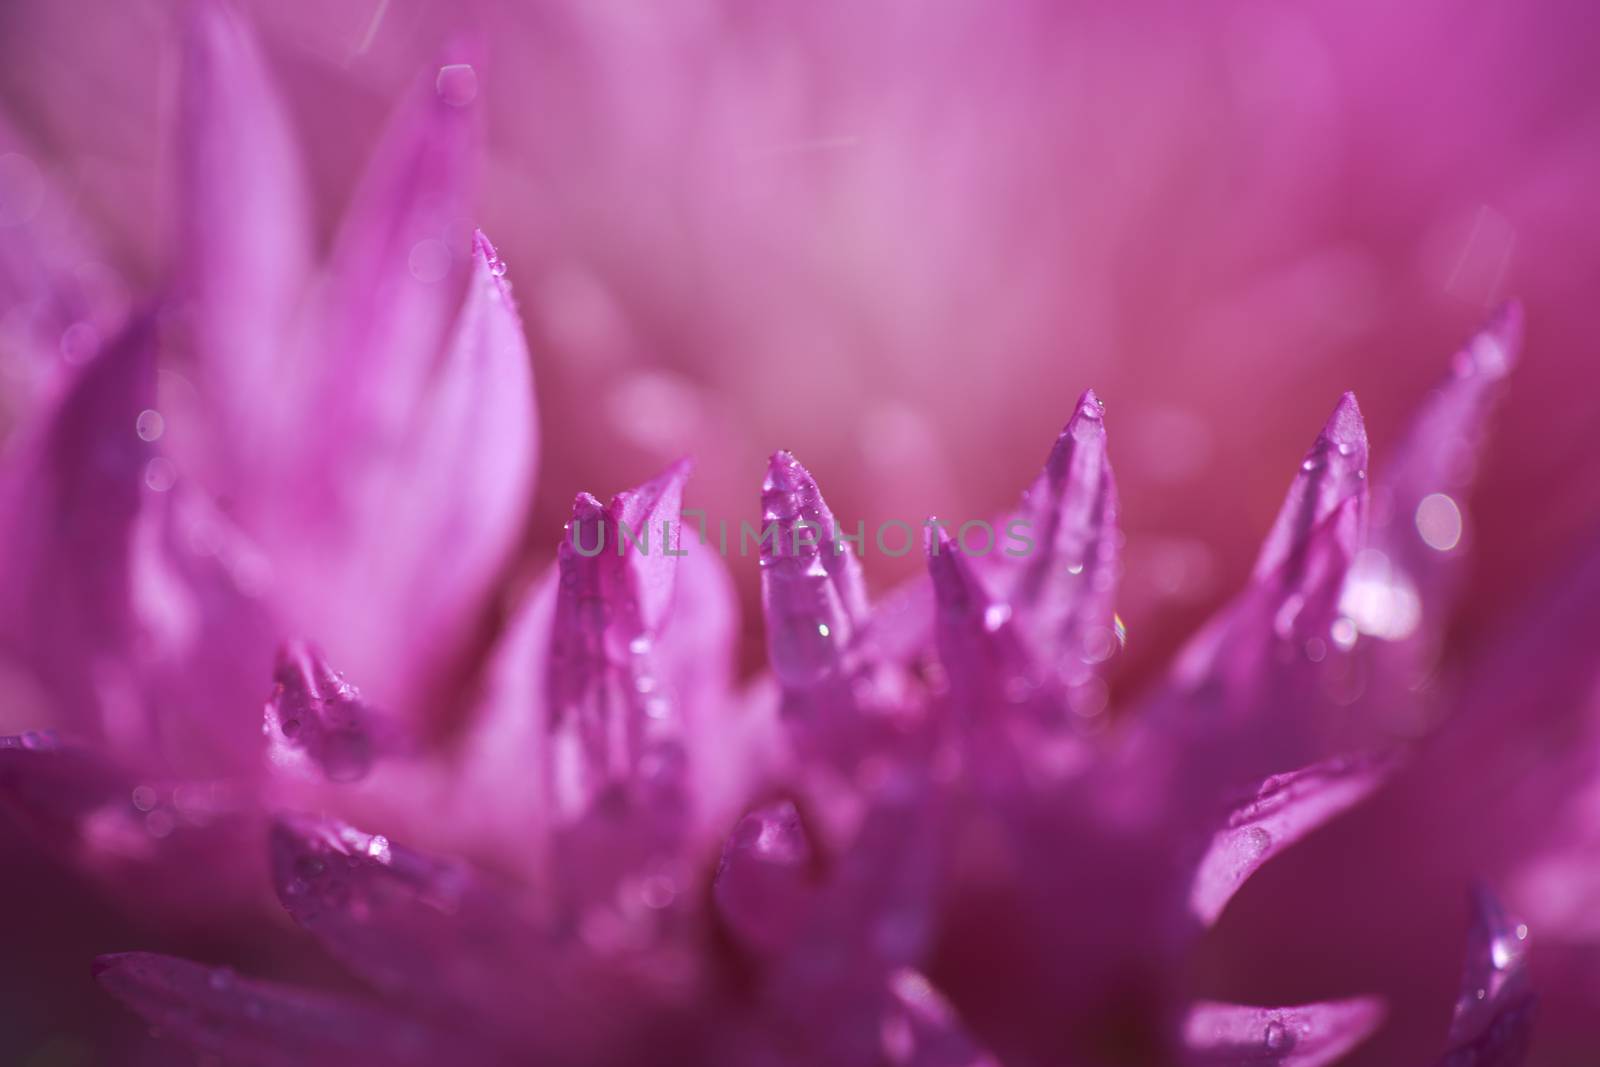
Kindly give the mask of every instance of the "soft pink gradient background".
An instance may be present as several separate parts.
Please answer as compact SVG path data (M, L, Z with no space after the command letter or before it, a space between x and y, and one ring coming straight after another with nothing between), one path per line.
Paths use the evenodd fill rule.
M1600 514L1600 338L1591 295L1600 278L1600 72L1600 13L1588 2L995 4L983 3L302 3L249 4L295 112L326 238L391 105L455 30L483 31L480 101L488 107L491 152L478 217L508 259L536 356L545 456L529 558L548 558L574 491L613 492L688 451L700 461L690 502L732 522L755 516L764 455L787 447L807 462L846 521L986 516L1008 505L1031 477L1083 386L1105 398L1129 546L1121 609L1132 634L1121 689L1137 685L1244 575L1300 455L1342 389L1359 393L1379 468L1403 418L1492 302L1514 292L1528 307L1528 339L1471 505L1475 574L1461 628L1463 654L1550 573ZM27 156L67 190L134 295L148 290L171 265L170 143L177 4L14 0L0 8L0 105ZM897 561L869 554L867 572L880 589L921 565L915 553ZM735 561L754 621L756 565ZM759 658L759 623L748 622L748 663ZM87 955L53 963L77 977Z

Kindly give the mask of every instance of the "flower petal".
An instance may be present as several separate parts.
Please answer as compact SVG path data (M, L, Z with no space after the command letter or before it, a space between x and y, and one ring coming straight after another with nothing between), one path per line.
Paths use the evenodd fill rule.
M1214 923L1229 900L1255 871L1277 854L1371 794L1387 777L1391 766L1376 760L1338 760L1327 762L1264 780L1252 801L1232 813L1226 828L1216 833L1197 870L1190 894L1190 908L1204 924Z
M1434 668L1456 585L1460 580L1468 532L1464 514L1465 496L1475 471L1477 454L1494 403L1521 350L1522 318L1520 307L1512 303L1502 310L1454 357L1450 372L1412 417L1408 431L1374 486L1370 546L1356 557L1341 598L1341 609L1361 633L1380 639L1373 644L1375 684L1412 692ZM1388 708L1386 716L1391 730L1416 733L1432 722L1399 720L1397 708Z
M772 455L763 487L763 537L760 545L763 583L763 601L768 623L768 648L773 670L786 689L804 692L848 672L847 651L857 629L867 621L867 598L860 564L847 543L811 475L786 451Z
M96 682L94 664L124 662L138 627L130 597L134 528L147 493L148 466L161 460L137 431L139 415L154 403L156 334L153 321L135 320L98 358L83 368L52 411L15 444L0 501L0 647L37 679L54 700L48 723L93 734L105 719L117 714ZM112 725L112 733L142 733L142 723L125 730Z
M1449 1050L1438 1067L1519 1067L1526 1055L1531 1039L1535 1001L1527 969L1528 927L1508 916L1498 900L1482 887L1473 892L1473 915L1462 982L1449 1033Z
M537 448L531 365L513 300L492 246L478 235L466 296L443 354L428 360L425 379L408 401L403 433L362 432L359 422L339 422L341 441L329 442L276 513L260 516L285 567L290 602L305 607L296 623L302 631L319 634L339 661L371 685L379 702L407 719L435 710L433 685L464 651L517 545L534 482ZM388 381L386 368L371 371Z
M291 358L295 319L311 275L311 227L302 165L284 106L251 28L226 5L209 1L192 5L184 42L177 129L177 286L207 404L205 445L185 452L189 465L220 449L227 459L209 474L227 480L275 462L299 412L304 369Z
M1197 1067L1243 1067L1252 1063L1282 1067L1317 1067L1334 1062L1370 1036L1384 1015L1382 1005L1372 999L1361 998L1284 1008L1268 1008L1207 1002L1198 1003L1184 1022L1185 1063Z
M312 762L329 781L353 782L367 775L383 742L377 722L357 690L334 671L318 649L302 641L292 641L281 647L273 677L275 686L264 713L263 731L269 742L272 762L280 768L304 759Z
M1065 698L1055 676L1042 677L1039 665L1055 659L1036 659L1022 641L1010 607L990 596L972 562L943 530L934 531L928 537L928 564L937 607L935 630L936 646L948 685L947 700L963 737L962 752L970 773L986 788L1010 789L1024 782L1029 773L1048 769L1058 772L1075 763L1076 740L1061 730Z
M472 254L471 233L464 223L480 151L480 109L441 90L435 71L428 71L399 108L369 164L338 233L323 301L323 335L320 340L322 384L318 392L344 416L329 428L341 436L355 431L358 440L372 433L382 442L402 436L425 387L456 310Z
M1354 396L1345 394L1302 463L1277 520L1262 549L1251 583L1179 653L1168 687L1158 694L1141 727L1161 743L1175 745L1186 769L1178 785L1190 797L1200 797L1219 784L1233 788L1282 767L1310 763L1344 747L1330 738L1341 725L1323 710L1359 695L1350 649L1356 638L1354 626L1338 612L1339 597L1348 568L1363 543L1366 502L1366 438Z
M799 813L791 801L779 801L753 810L740 820L725 843L713 886L713 899L721 920L745 946L762 955L772 955L788 947L810 909L815 895L812 883L813 853Z
M225 1058L228 1062L268 1067L310 1064L333 1066L355 1062L422 1064L444 1062L463 1053L463 1041L434 1032L411 1019L344 998L274 983L237 977L232 971L152 953L133 952L100 956L94 963L95 978L102 987L148 1021L201 1052Z
M1028 555L1006 564L1011 578L1004 597L1040 663L1055 665L1066 685L1082 683L1115 649L1113 603L1120 555L1116 490L1107 455L1103 402L1090 389L1084 393L1012 523L1020 522L1034 546Z
M434 1010L453 1008L488 1015L502 1027L531 1028L539 995L527 985L547 953L530 914L463 863L435 858L333 820L283 817L275 822L270 833L270 859L279 900L298 924L316 936L329 953L382 990L407 997Z

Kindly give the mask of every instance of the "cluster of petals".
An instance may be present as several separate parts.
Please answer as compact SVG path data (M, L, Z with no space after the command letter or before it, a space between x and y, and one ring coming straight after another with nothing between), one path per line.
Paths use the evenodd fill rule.
M1463 876L1449 903L1472 899L1460 1000L1432 1062L1515 1067L1534 1033L1531 927L1581 969L1593 916L1540 888L1580 886L1590 826L1562 802L1596 788L1584 759L1556 754L1536 791L1525 788L1503 713L1505 687L1533 676L1550 704L1589 709L1595 672L1537 638L1457 673L1442 652L1463 556L1463 504L1489 409L1521 346L1521 310L1507 306L1462 348L1370 480L1366 431L1354 395L1343 396L1298 466L1247 585L1181 650L1167 678L1129 707L1109 708L1106 674L1126 637L1114 605L1122 548L1105 405L1085 391L1014 512L1037 536L1028 556L974 555L931 525L925 575L876 601L813 476L788 452L773 454L760 487L762 601L770 671L736 685L731 654L740 623L726 561L681 521L687 460L605 500L584 492L572 504L574 526L678 531L677 552L583 551L563 532L551 567L503 607L539 465L532 365L504 264L467 222L479 117L454 54L399 107L325 259L315 258L292 134L250 31L226 11L200 6L189 29L181 81L182 256L156 301L127 311L86 359L43 372L0 474L0 655L37 729L0 739L0 807L46 846L171 922L291 923L365 990L311 988L234 972L227 962L120 951L93 962L98 983L172 1041L238 1063L646 1063L956 1067L1080 1064L1335 1064L1385 1026L1386 1004L1362 992L1311 1002L1228 1003L1196 997L1184 979L1190 957L1256 873L1327 824L1411 803L1481 805L1458 781L1462 765L1506 767L1504 815L1482 886ZM1593 564L1535 619L1581 628L1596 599ZM1322 898L1272 902L1315 924ZM280 914L261 914L260 886L273 888Z

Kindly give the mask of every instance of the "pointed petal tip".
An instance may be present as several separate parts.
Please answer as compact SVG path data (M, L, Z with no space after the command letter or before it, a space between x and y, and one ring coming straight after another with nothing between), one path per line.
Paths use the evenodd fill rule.
M1360 461L1364 464L1367 450L1367 436L1363 417L1354 391L1346 391L1342 395L1324 426L1322 436L1338 448L1343 456L1359 452ZM1351 451L1347 452L1344 446L1349 446Z

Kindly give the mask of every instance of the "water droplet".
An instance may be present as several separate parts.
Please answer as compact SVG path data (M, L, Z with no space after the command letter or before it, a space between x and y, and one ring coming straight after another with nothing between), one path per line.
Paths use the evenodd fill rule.
M157 411L153 409L143 409L136 418L135 428L140 439L146 442L153 442L160 439L164 431L164 417Z
M1275 1020L1268 1023L1264 1033L1264 1042L1267 1049L1274 1052L1286 1050L1293 1043L1294 1037L1281 1022Z
M442 66L439 70L435 85L438 96L446 103L454 107L466 107L474 101L478 92L478 79L474 69L470 64L461 63Z
M365 849L367 856L382 864L386 865L390 863L392 856L390 844L384 835L374 835L367 843Z
M508 268L506 261L497 255L489 259L489 268L491 273L494 277L501 278L507 274Z
M168 492L177 481L177 470L172 461L163 456L155 456L145 465L144 480L147 487L155 492Z
M1519 941L1526 941L1530 930L1526 924L1519 924L1516 928L1515 932L1516 936Z
M984 628L991 632L998 630L1011 618L1011 610L1008 604L996 603L988 606L984 611Z
M281 731L285 738L294 739L300 732L302 728L302 722L297 718L289 718L284 720L281 726Z

